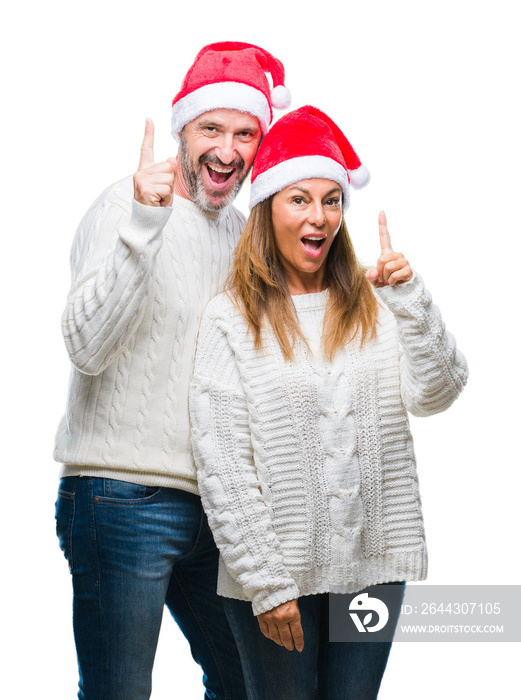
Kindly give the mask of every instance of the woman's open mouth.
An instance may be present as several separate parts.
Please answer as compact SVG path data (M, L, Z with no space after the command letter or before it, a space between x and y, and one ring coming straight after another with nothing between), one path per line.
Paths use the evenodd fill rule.
M323 246L326 240L326 236L304 236L301 240L303 246L307 254L308 255L313 258L318 258L321 254Z
M205 169L212 187L217 190L222 189L226 189L233 174L236 171L236 167L220 166L207 162L204 165Z

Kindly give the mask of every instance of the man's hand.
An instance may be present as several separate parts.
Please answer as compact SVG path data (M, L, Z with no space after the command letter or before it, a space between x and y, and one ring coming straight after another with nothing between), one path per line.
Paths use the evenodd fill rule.
M178 166L176 158L170 158L165 162L154 164L154 125L151 119L146 119L145 132L141 148L141 154L138 169L134 176L134 198L143 205L150 206L171 206L173 201L173 189Z
M262 633L269 639L291 651L295 647L300 653L304 647L304 638L298 604L296 600L291 600L276 607L264 613L258 614L258 620Z
M390 237L385 214L382 210L379 215L379 228L381 252L375 269L371 269L366 272L366 276L373 286L380 288L388 285L391 286L399 285L411 280L413 276L413 272L408 262L402 253L394 252L391 246Z

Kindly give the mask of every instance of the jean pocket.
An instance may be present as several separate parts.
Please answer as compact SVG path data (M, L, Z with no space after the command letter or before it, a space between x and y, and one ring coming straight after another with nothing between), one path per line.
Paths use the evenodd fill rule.
M137 505L144 503L148 503L154 500L158 496L162 489L156 486L147 486L119 480L105 478L96 480L96 485L94 489L94 502L98 504L104 504Z
M60 547L68 563L70 572L73 568L72 535L75 512L75 493L67 491L59 487L55 508L56 530Z

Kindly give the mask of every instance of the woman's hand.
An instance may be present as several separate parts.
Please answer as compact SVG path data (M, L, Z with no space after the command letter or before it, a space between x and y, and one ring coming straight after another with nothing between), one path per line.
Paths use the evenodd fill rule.
M379 215L379 229L381 250L381 254L378 259L376 269L367 270L366 276L373 286L380 288L388 285L391 286L402 284L411 280L413 276L413 272L408 262L402 253L394 252L391 245L385 213L382 211Z
M304 638L299 610L297 600L291 600L257 616L262 633L269 639L291 651L294 647L300 652L304 649Z

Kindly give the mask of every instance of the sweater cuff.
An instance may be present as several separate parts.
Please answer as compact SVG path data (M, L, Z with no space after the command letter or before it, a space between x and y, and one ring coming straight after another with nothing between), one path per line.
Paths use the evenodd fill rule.
M130 225L134 225L148 229L163 229L170 216L172 211L172 207L156 207L144 205L132 198L132 210L131 214Z
M393 313L404 313L406 308L414 301L421 297L425 288L423 281L419 275L413 271L413 277L409 281L399 285L391 286L388 285L384 287L374 289L376 294Z
M120 228L120 237L122 241L138 254L146 254L149 252L158 251L161 245L161 234L172 212L172 207L154 207L143 205L133 198L132 203L131 217L127 224Z
M296 584L292 584L285 588L269 592L269 591L265 590L256 595L252 603L253 613L255 616L268 611L282 604L291 600L298 599L299 595L299 590Z

